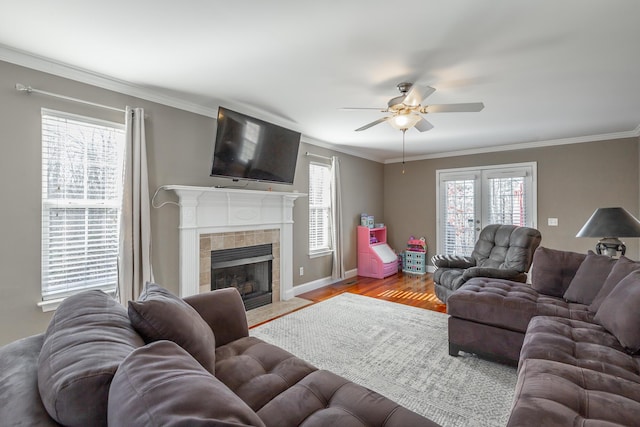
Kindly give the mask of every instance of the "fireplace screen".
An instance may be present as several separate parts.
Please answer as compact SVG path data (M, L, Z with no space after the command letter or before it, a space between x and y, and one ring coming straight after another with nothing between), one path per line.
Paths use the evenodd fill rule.
M272 263L273 257L271 244L211 251L211 290L231 287L235 287L241 294L246 310L272 303Z

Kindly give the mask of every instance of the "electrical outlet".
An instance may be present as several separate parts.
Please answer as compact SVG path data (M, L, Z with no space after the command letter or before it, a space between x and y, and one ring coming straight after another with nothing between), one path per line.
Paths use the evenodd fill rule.
M558 218L550 218L552 217L548 218L548 226L558 226Z
M299 270L299 275L302 276L304 275L304 267L300 267Z

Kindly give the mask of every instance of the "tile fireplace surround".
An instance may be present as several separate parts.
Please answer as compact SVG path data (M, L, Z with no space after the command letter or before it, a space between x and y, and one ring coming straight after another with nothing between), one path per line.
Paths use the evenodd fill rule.
M280 192L173 185L169 185L164 188L173 192L179 197L180 212L179 237L180 243L180 296L193 295L210 289L211 250L236 248L268 243L273 244L273 301L287 300L293 297L293 210L295 199L307 195L300 193Z
M275 302L281 300L280 295L280 232L277 228L269 230L257 230L223 233L219 233L201 234L199 245L200 250L199 265L199 292L205 292L211 290L211 251L256 246L254 245L272 244L272 254L273 258L272 263L272 298Z

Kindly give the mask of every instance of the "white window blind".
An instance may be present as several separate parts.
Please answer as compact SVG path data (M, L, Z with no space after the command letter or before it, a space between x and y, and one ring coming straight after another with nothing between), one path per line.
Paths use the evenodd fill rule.
M444 197L444 253L451 255L469 255L472 251L476 241L475 222L477 209L476 194L476 176L469 177L456 177L456 179L450 179L443 180L442 187L442 197Z
M119 223L122 198L125 136L123 125L43 109L42 117L42 300L61 298L82 290L91 289L114 290L117 284L117 260L119 245Z
M331 208L331 169L329 165L314 163L310 163L309 170L309 249L310 253L315 253L329 251L331 250L330 226Z
M521 226L526 226L530 220L527 217L527 199L525 196L525 177L521 176L519 177L503 177L489 178L489 223L494 224L509 224Z

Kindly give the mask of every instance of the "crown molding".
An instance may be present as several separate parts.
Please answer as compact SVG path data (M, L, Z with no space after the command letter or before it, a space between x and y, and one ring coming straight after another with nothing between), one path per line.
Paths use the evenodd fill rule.
M351 150L334 144L319 140L303 135L302 136L301 141L305 143L334 151L341 153L368 160L380 163L385 163L385 160L383 158L360 152L355 150Z
M218 113L218 108L209 108L174 97L168 96L146 88L104 75L56 61L47 58L11 48L0 43L0 60L46 73L120 93L175 108L209 117L216 118ZM353 150L346 149L337 145L315 139L302 135L302 141L312 145L377 162L382 164L384 159L369 155ZM281 118L258 111L254 107L232 102L225 102L233 108L241 107L247 109L260 116L270 116L271 120L282 122Z
M156 91L131 83L60 62L44 57L11 48L0 44L0 60L46 73L120 93L186 111L210 117L217 117L217 108L213 109L177 98L162 94Z
M413 161L442 158L460 156L481 154L495 152L526 149L539 148L562 145L582 143L611 140L627 138L640 137L640 124L634 130L628 131L604 134L540 141L528 142L503 145L464 150L435 153L426 155L406 157L404 161ZM403 161L400 157L384 160L385 164L399 163Z
M213 118L217 117L217 108L207 107L175 97L163 94L151 89L50 59L42 56L36 55L0 44L0 60L46 73L120 93L197 114ZM640 137L640 123L634 130L630 131L599 135L520 143L456 151L443 152L404 158L405 162L503 151L545 147L556 145L571 144L634 137ZM302 135L302 141L312 145L380 163L388 164L402 162L401 158L386 159L356 150L352 150L341 146Z

